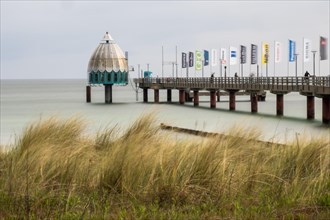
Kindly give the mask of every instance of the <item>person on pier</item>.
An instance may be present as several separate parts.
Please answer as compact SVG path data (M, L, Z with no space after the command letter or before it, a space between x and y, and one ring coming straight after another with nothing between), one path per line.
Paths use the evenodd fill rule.
M308 71L306 71L304 77L305 75L305 80L308 80L311 75L310 74Z
M211 75L210 82L213 83L214 79L214 74L216 73L212 73Z

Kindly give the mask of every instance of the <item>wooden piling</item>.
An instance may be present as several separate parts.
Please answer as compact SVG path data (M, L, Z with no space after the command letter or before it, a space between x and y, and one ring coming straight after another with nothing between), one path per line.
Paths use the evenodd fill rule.
M111 84L107 84L103 86L105 86L105 103L109 103L108 104L112 103L112 86Z
M167 102L172 102L172 90L171 89L167 89Z
M179 90L179 102L180 104L184 104L185 102L185 90Z
M89 103L91 102L91 87L92 86L88 85L86 87L86 102Z
M236 91L229 91L229 110L234 111L236 108L236 102L235 104L236 94L235 96Z
M251 112L253 113L257 113L258 111L258 95L255 93L251 93L250 99L251 103Z
M283 116L284 106L284 102L283 104L284 97L283 99L284 95L282 94L276 94L276 110L277 116Z
M216 94L215 90L211 90L210 93L210 108L216 108Z
M149 89L145 88L143 90L143 102L147 103L148 101L148 90Z
M315 105L314 96L307 96L307 119L315 119Z
M194 90L193 94L194 92L194 106L199 106L199 91L198 90Z
M330 96L323 96L322 99L322 120L324 124L329 124L330 122Z
M154 101L155 103L159 103L159 89L154 89Z

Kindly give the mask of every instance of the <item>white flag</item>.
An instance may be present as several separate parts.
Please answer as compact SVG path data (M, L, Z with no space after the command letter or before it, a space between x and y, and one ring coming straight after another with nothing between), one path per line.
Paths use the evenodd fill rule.
M217 66L217 59L218 61L217 54L217 50L216 49L212 49L211 52L211 65L213 66Z
M303 48L304 62L308 62L310 59L311 43L312 42L308 39L305 39L304 37L303 42Z
M220 56L221 64L226 64L227 62L227 50L225 48L221 48L220 51Z
M237 63L237 48L235 47L230 47L230 65L236 65Z
M275 41L275 63L280 63L282 58L282 43L280 42Z

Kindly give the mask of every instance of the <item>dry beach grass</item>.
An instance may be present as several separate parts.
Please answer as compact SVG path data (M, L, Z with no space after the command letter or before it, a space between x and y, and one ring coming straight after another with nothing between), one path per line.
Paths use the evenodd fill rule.
M258 141L258 133L252 130L247 131L238 129L230 131L228 136L215 136L203 138L199 141L186 139L175 140L170 134L160 131L155 115L143 115L124 132L115 126L100 131L95 136L87 135L84 131L86 124L83 120L75 118L64 120L54 117L31 124L9 151L0 150L0 218L31 218L42 219L47 218L76 219L80 218L103 219L269 219L328 218L330 214L330 143L328 137L307 140L299 139L283 145L265 143Z

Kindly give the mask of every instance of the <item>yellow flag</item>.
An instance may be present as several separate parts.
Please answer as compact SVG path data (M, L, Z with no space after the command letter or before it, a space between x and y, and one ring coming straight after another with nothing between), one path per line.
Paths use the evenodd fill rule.
M269 53L269 44L264 42L262 44L262 64L264 64L268 63Z

